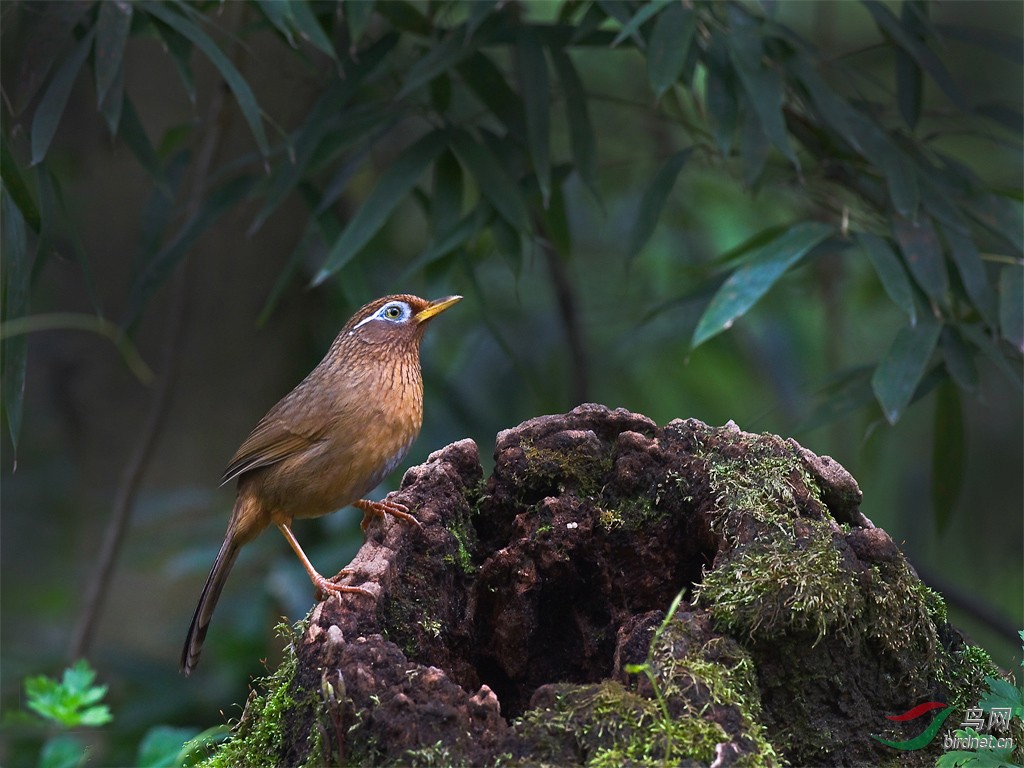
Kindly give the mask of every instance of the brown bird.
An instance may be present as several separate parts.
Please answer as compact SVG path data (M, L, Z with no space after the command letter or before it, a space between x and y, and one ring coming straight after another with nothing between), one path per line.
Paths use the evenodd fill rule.
M395 295L377 299L358 310L338 334L322 362L292 391L269 410L235 454L224 473L222 483L238 479L237 496L227 531L194 613L182 653L181 667L186 677L195 668L215 605L240 549L273 523L282 532L319 591L368 593L359 588L336 584L317 573L291 531L292 519L318 517L351 504L364 512L363 530L371 518L388 513L418 526L418 521L400 503L367 501L360 498L377 486L405 456L421 429L423 392L418 349L429 321L459 301L462 296L451 296L429 302L413 295Z

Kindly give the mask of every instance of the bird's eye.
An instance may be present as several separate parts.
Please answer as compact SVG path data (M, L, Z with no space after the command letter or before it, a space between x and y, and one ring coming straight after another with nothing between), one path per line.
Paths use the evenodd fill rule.
M383 307L381 314L385 319L392 320L399 320L403 315L403 308L397 304L390 304Z

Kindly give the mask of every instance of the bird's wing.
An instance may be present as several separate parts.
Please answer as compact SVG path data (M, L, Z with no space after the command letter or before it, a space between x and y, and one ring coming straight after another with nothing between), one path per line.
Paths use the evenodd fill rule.
M315 426L305 424L299 429L292 421L281 417L273 411L261 421L238 449L222 475L222 485L250 470L276 463L303 452L313 446L327 430L327 424L323 422Z

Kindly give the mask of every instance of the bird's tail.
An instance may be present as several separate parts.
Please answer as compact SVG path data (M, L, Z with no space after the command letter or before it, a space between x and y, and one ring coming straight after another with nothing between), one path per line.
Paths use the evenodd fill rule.
M181 655L181 671L188 677L197 664L212 615L230 571L237 557L241 545L234 534L234 519L227 533L209 574L193 616Z

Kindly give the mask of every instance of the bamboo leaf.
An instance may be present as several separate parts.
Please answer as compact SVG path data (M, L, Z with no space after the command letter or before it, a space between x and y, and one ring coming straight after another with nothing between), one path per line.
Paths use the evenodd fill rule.
M897 48L895 55L895 67L897 90L897 100L903 120L912 131L916 126L921 112L923 92L923 80L921 68L910 53L902 48ZM926 12L927 6L914 0L904 0L901 7L901 22L907 34L912 36L923 44L923 30L917 13Z
M438 233L434 238L430 247L407 267L398 282L403 282L455 250L463 246L479 233L485 227L487 215L493 215L489 205L485 202L481 202L475 209L454 223L446 230Z
M541 193L543 207L548 207L551 191L550 129L548 70L543 48L537 36L528 26L518 34L517 51L519 74L526 114L527 139L534 170Z
M738 123L739 112L734 71L729 61L728 52L722 35L716 35L711 38L706 61L707 71L706 98L707 107L716 144L721 154L727 157L730 152Z
M871 366L859 366L839 373L822 394L822 398L796 427L795 432L800 433L810 432L822 427L839 421L850 414L861 410L873 404L875 400L871 387Z
M3 281L3 316L6 322L21 317L28 313L30 297L30 281L32 269L32 256L29 251L25 221L18 207L5 186L0 186L0 237L4 258ZM26 346L24 338L3 339L2 347L3 381L3 405L16 461L16 455L22 420L26 367Z
M636 217L630 230L627 259L631 260L640 253L652 235L673 187L680 172L693 151L692 147L676 152L659 170L641 198Z
M128 369L144 384L149 385L155 378L153 371L145 362L134 345L121 327L101 316L82 313L61 312L55 313L28 315L20 316L4 322L0 328L0 339L5 341L18 339L34 332L60 330L76 330L94 333L111 341L117 349Z
M74 84L91 47L96 34L96 27L92 27L78 42L73 50L56 71L34 114L31 129L31 164L35 165L42 161L46 155L65 109Z
M292 15L290 20L296 32L306 41L336 62L338 61L337 53L332 42L312 11L312 4L303 0L290 3ZM373 0L363 0L360 5L359 13L363 14L362 23L363 27L373 8L374 4ZM356 44L361 36L361 27L357 28L347 7L345 11L350 24L350 29L353 33L352 44Z
M937 343L942 326L928 314L921 316L916 326L904 326L897 334L892 344L876 368L872 378L872 388L886 418L891 425L896 423L909 403L922 379Z
M529 231L530 227L527 209L519 186L508 174L505 169L486 145L476 141L465 132L457 131L451 146L461 162L473 176L480 191L504 219L516 229L522 232Z
M1002 346L995 341L977 324L961 324L959 328L962 334L981 351L984 356L1019 390L1024 390L1024 380L1018 361L1011 363Z
M10 151L10 141L5 138L0 141L0 177L7 192L19 210L25 222L37 233L40 229L40 213L13 156Z
M521 99L509 86L504 76L492 60L480 51L474 51L457 66L457 70L469 88L482 104L487 107L504 126L510 135L518 139L524 139L526 135L526 128L523 116L525 110Z
M947 372L961 389L972 394L976 392L978 387L978 371L973 359L973 355L964 342L955 326L945 325L940 336L939 347Z
M612 42L610 47L615 48L626 38L635 36L642 25L652 17L660 12L671 0L654 0L651 2L644 4L620 30Z
M127 97L123 101L123 107L121 119L118 129L118 135L125 143L132 152L139 164L151 175L162 192L169 195L166 178L161 160L148 137L131 99Z
M913 36L887 7L877 0L862 0L865 6L874 19L879 29L901 48L912 56L917 63L939 86L956 106L964 112L970 112L970 106L964 99L948 71L941 61L924 43Z
M284 38L293 49L297 46L292 31L293 23L292 4L287 0L256 0L256 4L260 10Z
M947 301L949 288L948 274L937 234L929 217L921 215L916 222L897 216L893 222L893 231L911 273L924 292L944 305Z
M470 8L466 26L466 40L471 39L476 31L487 18L496 8L500 7L497 0L475 0L469 3Z
M597 179L596 151L594 132L589 113L588 101L582 82L569 54L564 48L556 47L550 49L552 59L559 76L565 101L566 118L568 123L573 164L582 181L599 202L600 197Z
M737 23L727 41L729 53L740 81L766 136L777 149L798 169L799 163L789 141L788 133L782 113L784 98L783 80L779 73L762 62L763 42L760 34L751 22ZM738 12L733 16L744 15Z
M959 23L936 25L936 30L945 38L951 39L977 46L990 53L997 55L1010 61L1017 67L1024 58L1024 39L1005 30L976 27Z
M115 81L119 76L123 85L123 58L131 26L132 14L132 4L124 0L114 0L100 4L96 25L96 32L94 64L98 105L102 105Z
M447 150L442 153L434 165L433 191L430 208L431 233L436 240L442 233L452 230L461 218L464 195L464 187L462 170L457 159L451 151Z
M1024 353L1024 269L1019 265L1009 265L1002 268L999 279L999 312L1002 335L1018 352Z
M194 77L191 67L191 55L194 47L189 40L167 25L153 18L153 26L163 44L171 54L176 66L182 85L189 100L192 105L196 105L197 91Z
M446 134L441 131L434 131L422 137L401 153L387 170L383 173L370 195L352 218L330 250L323 266L314 278L312 284L318 285L345 266L380 229L397 206L411 191L427 167L446 146Z
M857 240L879 278L886 293L897 306L908 315L911 325L916 324L916 309L911 284L899 259L886 240L871 233L861 232L856 235Z
M998 316L995 297L985 267L972 237L969 231L961 231L949 226L943 226L942 230L967 295L980 315L989 326L995 328L998 322Z
M210 59L230 88L263 157L269 155L269 149L258 104L254 94L248 83L231 61L202 29L184 16L172 10L172 7L147 0L139 4L145 11L179 33L193 43Z
M647 53L647 69L649 82L658 100L679 78L684 68L696 27L696 14L678 2L671 5L658 15L650 38Z
M964 420L958 388L947 377L938 386L935 405L932 456L932 506L938 532L942 535L946 530L962 491L966 454Z
M425 54L409 69L402 86L395 98L401 100L428 83L440 74L453 69L476 51L480 41L477 36L467 41L461 27L449 31L447 38L441 42L430 47Z
M795 226L781 236L751 254L745 262L729 276L712 298L700 319L692 337L691 348L695 349L701 344L732 326L735 320L747 312L785 273L792 266L833 233L833 227L819 222L805 222Z

